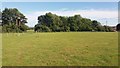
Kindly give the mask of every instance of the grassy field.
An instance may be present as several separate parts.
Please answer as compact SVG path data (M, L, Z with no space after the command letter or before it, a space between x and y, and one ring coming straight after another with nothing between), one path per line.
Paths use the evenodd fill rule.
M0 32L0 67L2 67L2 34Z
M3 66L54 66L77 66L114 66L118 65L118 33L116 32L69 32L51 33L34 33L30 32L28 33L9 33L5 33L2 35L3 53Z

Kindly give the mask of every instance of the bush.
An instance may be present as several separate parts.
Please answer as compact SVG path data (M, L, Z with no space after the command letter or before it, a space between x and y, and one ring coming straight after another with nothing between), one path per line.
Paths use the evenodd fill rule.
M50 31L49 27L43 25L38 24L34 26L36 27L35 28L34 31L37 32L50 32L51 30Z

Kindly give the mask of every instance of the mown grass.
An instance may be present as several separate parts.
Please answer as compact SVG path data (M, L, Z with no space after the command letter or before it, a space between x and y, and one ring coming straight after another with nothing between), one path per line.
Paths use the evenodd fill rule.
M2 38L3 48L3 66L117 66L118 64L118 33L116 32L67 32L49 33L34 33L31 32L27 33L4 33Z

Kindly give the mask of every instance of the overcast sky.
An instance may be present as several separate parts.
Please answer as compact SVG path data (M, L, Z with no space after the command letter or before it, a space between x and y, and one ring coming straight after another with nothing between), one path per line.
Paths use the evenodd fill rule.
M28 18L28 23L27 25L31 27L33 27L36 23L37 25L37 17L41 15L43 15L48 12L51 12L60 16L72 16L76 14L80 14L82 17L89 18L93 20L99 20L97 21L101 22L102 25L105 25L107 20L107 24L111 26L115 26L118 22L118 3L116 2L3 2L2 5L2 9L7 8L5 7L10 8L16 8Z

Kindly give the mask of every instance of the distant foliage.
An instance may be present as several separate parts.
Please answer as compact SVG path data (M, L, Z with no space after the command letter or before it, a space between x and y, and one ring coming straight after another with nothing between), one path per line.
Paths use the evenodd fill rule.
M95 20L92 21L91 19L83 18L79 15L69 16L71 17L59 16L55 15L57 14L53 14L50 12L48 13L47 13L44 15L39 16L38 19L38 24L35 25L34 30L34 31L39 32L59 32L63 31L61 32L76 31L105 31L108 32L113 30L108 26L102 26L101 23Z
M23 32L27 30L28 28L29 27L24 24L27 23L26 19L27 19L22 13L17 10L19 9L13 8L8 8L10 9L6 8L2 11L2 21L1 26L2 24L2 32ZM16 25L16 20L19 16L21 24L19 25L20 26Z

